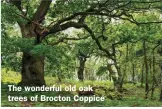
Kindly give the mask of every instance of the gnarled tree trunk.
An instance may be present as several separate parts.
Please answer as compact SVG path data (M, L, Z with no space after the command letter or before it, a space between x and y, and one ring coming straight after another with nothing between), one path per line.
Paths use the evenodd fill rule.
M45 85L44 74L44 57L36 56L34 56L31 54L25 52L23 53L22 64L22 69L21 71L22 79L20 83L22 85Z
M36 86L34 85L38 86L45 85L44 74L44 56L36 56L30 53L30 49L29 51L25 51L23 52L22 63L22 67L21 74L22 78L20 83L18 84L21 85L29 85ZM35 44L32 45L35 46L41 43L40 39L38 38L40 37L36 31L36 27L34 25L30 24L25 24L27 25L20 25L22 36L22 37L27 38L35 37Z
M114 90L117 90L117 92L120 86L119 85L118 78L116 77L116 73L112 68L112 64L107 64L107 67L110 74L112 78L114 85Z
M77 73L78 75L78 77L79 81L83 81L84 79L84 71L86 59L86 57L80 56L79 60L80 62L79 68Z

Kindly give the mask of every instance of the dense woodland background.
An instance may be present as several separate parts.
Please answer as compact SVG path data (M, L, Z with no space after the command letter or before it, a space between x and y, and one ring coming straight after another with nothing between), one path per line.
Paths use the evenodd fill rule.
M1 45L2 75L2 106L162 106L162 23L162 0L51 0L2 0L1 2L2 18ZM88 93L90 92L46 92L34 92L40 94L46 94L52 96L60 94L73 96L74 94L81 93L88 97L90 93L98 96L105 96L106 100L102 102L85 103L72 101L70 102L25 102L7 102L7 95L25 95L30 96L34 93L26 92L7 92L7 84L14 84L22 86L26 86L59 85L65 86L70 85L85 86L90 85L94 87L94 92Z

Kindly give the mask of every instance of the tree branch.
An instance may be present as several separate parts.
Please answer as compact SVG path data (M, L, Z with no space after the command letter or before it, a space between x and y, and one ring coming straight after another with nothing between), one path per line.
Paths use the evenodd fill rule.
M82 23L71 22L67 22L67 23L61 25L57 25L59 24L53 26L51 30L50 30L48 34L55 33L61 31L62 31L71 27L78 28L76 29L83 28L91 35L91 37L96 43L100 50L105 52L107 55L107 56L113 58L111 57L111 53L109 53L109 51L107 49L103 48L98 39L99 38L96 38L93 32L86 24Z
M77 41L78 40L87 39L89 36L85 37L79 38L72 37L74 38L65 38L67 37L61 38L57 41L53 43L47 44L53 46L58 44L62 42L64 42L64 40L72 40Z
M142 24L157 23L162 23L162 21L152 22L153 21L147 22L139 22L134 19L132 15L125 13L127 12L131 12L129 11L133 8L131 6L130 8L126 7L130 4L131 5L133 3L137 3L135 4L141 3L146 4L162 2L162 1L159 0L155 1L150 1L146 2L140 1L132 1L134 0L128 1L119 1L117 5L115 4L116 5L112 7L111 6L112 10L109 10L109 6L108 8L107 5L104 5L109 3L109 0L107 0L104 2L105 4L100 5L97 9L96 6L90 8L83 12L80 12L74 13L71 15L62 19L61 19L56 22L55 20L55 24L51 23L50 26L52 27L49 27L49 32L46 32L44 36L50 34L62 31L63 30L67 29L71 27L78 28L83 28L83 23L87 15L88 16L94 16L92 15L99 16L106 16L110 18L118 18L122 20L126 20L132 22L130 23L134 23L138 25ZM77 17L80 16L81 16L79 20L78 19L78 23L71 21L73 20ZM129 8L127 9L129 10L124 10L120 8ZM114 14L113 10L117 10L116 11ZM54 25L51 26L51 24L52 24Z
M38 23L33 21L25 16L21 14L16 13L17 16L21 17L26 20L36 25L37 26L44 28L42 27L44 26Z
M100 50L106 53L108 57L111 57L112 59L112 55L111 54L107 49L103 48L98 39L99 38L96 38L92 30L85 24L84 23L83 27L91 36L92 38L96 43Z
M83 24L82 23L78 23L70 21L70 22L65 23L61 25L57 24L56 24L49 30L48 34L50 34L62 31L67 29L71 27L78 28L76 29L84 27L83 26Z
M36 22L41 23L43 21L48 10L52 1L53 0L42 0L35 14L34 15L32 20L34 21L38 21Z

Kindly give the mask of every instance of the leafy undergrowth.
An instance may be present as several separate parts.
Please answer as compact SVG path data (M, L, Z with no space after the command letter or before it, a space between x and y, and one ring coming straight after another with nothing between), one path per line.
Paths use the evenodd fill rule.
M14 72L10 71L8 73L4 73L2 70L2 82L1 86L2 90L1 100L1 105L4 107L18 107L22 106L29 107L65 107L63 106L72 107L124 107L143 107L148 106L146 107L155 106L157 107L162 106L162 102L160 102L158 101L159 95L159 91L157 88L155 91L154 97L152 101L149 97L149 99L144 99L144 88L137 87L139 86L139 84L135 85L131 84L124 84L124 88L127 90L121 94L112 90L113 86L113 85L111 82L107 81L90 81L80 82L72 80L64 80L60 83L56 78L50 77L46 77L46 82L48 86L55 85L62 85L62 87L69 85L76 85L77 87L90 85L93 86L98 87L100 86L105 88L107 90L105 91L101 90L103 89L98 89L95 94L99 96L101 95L106 97L105 101L99 102L83 103L85 102L77 102L72 100L67 102L57 102L52 101L40 102L42 101L33 102L29 101L25 102L9 102L7 97L9 96L7 95L18 96L26 96L28 97L36 95L43 95L41 94L48 96L55 96L59 95L68 96L72 97L78 93L76 92L27 92L23 91L19 92L9 92L8 89L8 84L17 84L20 80L20 75ZM119 98L118 95L123 97L120 98L122 99L117 99Z

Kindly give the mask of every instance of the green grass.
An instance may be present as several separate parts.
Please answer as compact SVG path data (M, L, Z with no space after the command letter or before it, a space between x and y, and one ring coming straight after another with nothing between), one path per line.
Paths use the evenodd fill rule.
M160 102L158 101L159 95L159 89L155 90L155 92L153 100L149 99L144 99L144 88L137 88L138 85L128 84L124 84L124 88L128 89L127 90L127 92L123 93L123 98L120 100L114 99L112 100L108 98L103 102L96 102L86 103L73 101L73 100L69 102L39 102L41 101L33 102L30 101L26 102L9 102L7 97L9 96L7 95L20 96L26 96L28 97L36 95L40 95L42 94L48 96L52 96L61 95L73 97L77 92L32 92L27 92L23 91L19 92L10 92L9 93L7 84L16 84L21 81L19 80L21 79L20 74L16 73L17 72L10 71L7 73L5 73L5 69L2 69L2 84L1 86L2 90L1 101L1 105L4 107L16 107L23 106L42 107L62 107L66 106L71 107L146 107L155 106L157 107L162 106L162 102ZM46 82L48 86L54 85L62 85L62 87L64 87L68 85L76 85L77 87L90 85L93 86L102 86L108 89L112 89L113 88L113 84L111 82L107 81L90 81L80 82L72 80L63 80L62 83L59 83L57 79L52 77L46 77ZM99 94L107 95L105 93L103 94L103 91L99 90ZM110 92L109 95L110 93L115 94L112 96L116 96L117 93L115 92Z

